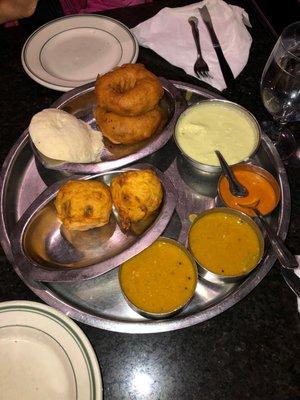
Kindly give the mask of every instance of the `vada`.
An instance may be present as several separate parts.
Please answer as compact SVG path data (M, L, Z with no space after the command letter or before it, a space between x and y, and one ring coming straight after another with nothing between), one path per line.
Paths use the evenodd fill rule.
M125 64L101 76L98 76L96 81L95 90L98 105L102 108L108 111L119 115L128 116L137 116L148 112L154 108L163 96L164 90L157 77L149 71L141 64Z
M160 106L156 106L153 110L149 111L144 114L135 117L127 116L121 116L108 111L98 106L95 111L95 118L103 136L107 137L112 143L120 144L131 144L139 142L152 136L156 131L161 123L163 114Z
M133 170L121 174L113 179L110 186L113 202L118 212L122 228L126 230L130 228L131 223L140 221L152 214L159 208L163 198L163 191L161 182L153 170Z
M58 217L66 228L70 230L78 230L83 231L97 227L101 227L109 222L112 209L112 201L109 188L102 182L94 180L80 180L76 181L69 181L60 188L58 193L54 202Z

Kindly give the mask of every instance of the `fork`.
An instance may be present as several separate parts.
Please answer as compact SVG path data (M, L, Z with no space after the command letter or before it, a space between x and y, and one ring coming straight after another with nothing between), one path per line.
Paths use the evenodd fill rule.
M199 32L198 27L198 19L195 17L191 17L187 20L191 26L192 32L196 46L197 50L197 59L194 65L194 71L195 73L200 79L204 77L211 77L209 73L209 68L202 56L200 44Z

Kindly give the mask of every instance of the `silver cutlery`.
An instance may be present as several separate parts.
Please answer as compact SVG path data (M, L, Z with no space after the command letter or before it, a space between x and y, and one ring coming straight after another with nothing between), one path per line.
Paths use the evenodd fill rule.
M218 39L213 27L212 21L208 10L207 6L203 6L205 7L199 8L199 12L206 26L208 31L215 51L218 58L218 59L223 76L227 87L233 83L234 81L234 77L231 69L224 55Z
M288 249L284 243L274 230L272 229L258 209L254 206L247 206L243 205L243 207L247 207L253 211L263 227L267 235L278 260L283 268L288 269L294 269L298 267L298 263L296 258Z
M215 151L215 152L218 158L224 175L226 176L229 183L230 192L235 196L238 197L245 197L248 193L247 189L236 179L231 169L220 151L216 150Z
M200 40L198 26L198 19L195 17L189 17L188 21L191 27L194 40L196 45L197 51L197 57L196 61L194 65L194 71L195 73L200 79L204 77L210 77L209 70L209 68L202 56L200 44Z

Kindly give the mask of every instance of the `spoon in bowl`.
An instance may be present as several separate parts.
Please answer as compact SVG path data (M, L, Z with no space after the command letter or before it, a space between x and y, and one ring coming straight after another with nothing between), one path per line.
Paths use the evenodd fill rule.
M239 197L243 197L247 196L248 192L248 191L235 177L230 167L223 156L221 152L217 150L215 150L215 152L219 160L223 173L227 178L229 183L229 187L230 191L234 196Z
M257 208L259 201L254 205L249 206L238 204L242 207L245 207L251 209L259 220L265 231L267 235L275 253L279 262L280 262L281 266L288 269L293 269L298 267L298 263L296 258L288 249L282 240L267 222L263 216Z

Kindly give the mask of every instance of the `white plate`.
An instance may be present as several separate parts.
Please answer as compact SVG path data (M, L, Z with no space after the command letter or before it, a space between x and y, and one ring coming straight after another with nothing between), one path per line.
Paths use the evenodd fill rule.
M98 74L102 74L117 66L127 63L135 63L139 50L137 40L127 27L118 21L105 16L85 14L86 15L72 15L56 19L40 27L26 41L22 50L22 65L29 76L42 85L56 90L67 91L73 88L95 80Z
M94 352L87 338L78 326L71 320L63 314L48 306L36 302L26 301L12 301L0 303L0 378L1 398L8 400L20 399L25 400L41 399L46 400L102 400L102 382L98 363Z

